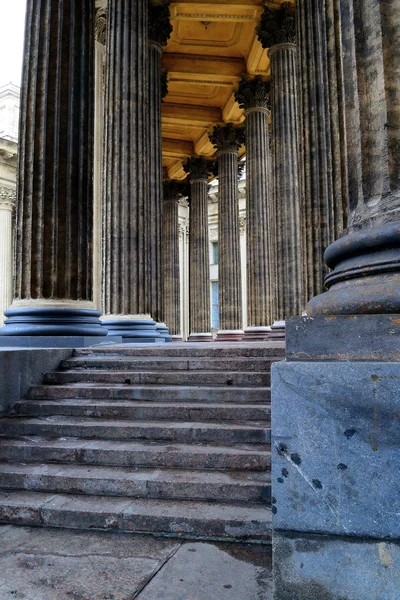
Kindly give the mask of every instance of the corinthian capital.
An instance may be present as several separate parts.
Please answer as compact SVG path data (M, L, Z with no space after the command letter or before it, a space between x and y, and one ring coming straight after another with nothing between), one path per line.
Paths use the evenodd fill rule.
M243 75L235 93L235 98L241 108L246 110L259 108L260 109L270 110L270 82L265 80L262 76L257 76L252 78L247 75Z
M173 28L170 22L170 8L169 10L170 0L150 0L149 5L149 40L156 43L161 46L165 46L169 40Z
M229 122L228 124L215 126L209 137L212 144L216 147L219 152L237 152L244 142L244 130L242 126L236 126Z
M265 0L263 3L264 9L260 24L256 29L259 40L264 48L270 48L278 44L295 44L296 40L296 31L295 18L292 4L289 2L284 2L279 9L272 9Z
M188 185L186 181L170 180L168 179L163 181L163 198L164 202L171 202L179 203L180 198L188 195Z
M0 209L14 210L16 203L16 192L15 188L11 188L6 186L0 185Z
M209 176L213 174L214 170L214 161L208 159L203 156L192 156L186 160L183 164L183 168L185 172L189 174L190 180L195 180L201 179L208 180Z
M102 8L96 9L95 20L95 40L103 45L106 45L107 29L107 20L106 9Z

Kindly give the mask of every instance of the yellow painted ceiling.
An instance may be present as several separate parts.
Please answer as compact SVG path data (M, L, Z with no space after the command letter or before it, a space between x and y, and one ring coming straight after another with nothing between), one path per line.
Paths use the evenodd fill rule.
M215 124L221 122L243 123L243 111L234 100L234 90L242 73L269 76L269 58L257 38L255 29L259 22L263 11L262 0L222 0L218 2L185 0L180 2L172 2L170 8L173 31L164 52L161 66L168 70L168 93L164 100L162 110L163 146L163 163L165 176L181 180L186 176L182 168L182 160L194 153L211 157L216 153L208 138L208 133ZM276 0L270 4L280 5L285 0Z

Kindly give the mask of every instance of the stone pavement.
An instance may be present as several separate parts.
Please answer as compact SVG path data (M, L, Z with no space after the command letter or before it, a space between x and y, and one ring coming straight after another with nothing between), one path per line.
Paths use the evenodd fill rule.
M135 600L248 600L271 600L271 563L270 550L267 546L208 542L196 542L136 535L96 532L84 532L8 526L0 526L0 600Z

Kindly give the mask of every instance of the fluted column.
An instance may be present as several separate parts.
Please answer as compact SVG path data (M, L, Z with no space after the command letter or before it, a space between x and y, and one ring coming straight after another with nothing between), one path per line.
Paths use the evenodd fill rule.
M147 279L148 289L149 312L157 322L164 321L162 306L162 216L163 188L162 150L161 108L163 95L167 92L162 82L161 60L163 49L169 39L172 28L170 21L169 0L150 0L149 11L149 122L148 132L149 152L149 191L148 200L149 204L148 217L145 224L147 229L146 239L149 264L148 269L149 275Z
M13 289L13 278L12 274L13 268L13 212L15 208L16 200L16 193L14 188L4 186L0 186L0 326L2 326L4 321L4 312L10 305L12 301Z
M325 262L332 271L325 280L330 291L311 300L306 309L309 315L371 314L400 313L400 275L399 271L400 243L400 74L399 57L400 21L400 5L389 0L340 0L340 10L336 16L336 26L340 29L343 42L341 59L344 76L344 118L346 134L345 158L348 176L349 206L349 226L347 234L329 246L325 254Z
M106 65L105 138L104 163L104 258L103 302L105 317L104 323L112 334L117 332L132 341L157 341L161 338L149 313L150 302L149 283L150 272L148 249L152 234L147 225L152 216L149 210L149 179L151 175L148 162L149 95L148 0L108 0L108 31Z
M12 310L7 312L8 320L1 334L22 336L39 335L105 335L98 319L100 313L93 310L92 294L93 140L94 88L93 83L94 61L93 32L94 3L71 0L61 3L57 0L31 0L27 5L23 73L21 93L19 158L17 177L17 216L15 294Z
M218 218L219 238L219 314L220 330L217 335L217 341L234 341L242 339L244 333L242 329L242 303L241 280L238 186L238 151L244 140L243 130L230 123L226 125L219 125L215 127L210 137L211 142L216 146L218 159L219 195L219 214Z
M263 46L269 48L271 75L272 144L273 166L273 215L274 237L276 241L275 252L275 320L282 321L295 315L300 315L304 307L302 244L302 227L300 211L298 111L297 78L297 51L295 43L295 22L289 3L285 3L278 10L265 7L262 21L258 33Z
M343 97L342 74L337 58L340 46L340 37L335 26L335 17L338 1L316 0L298 0L297 5L297 31L299 70L300 146L301 150L300 157L301 193L304 233L305 294L307 300L325 291L324 280L327 270L323 262L323 252L343 232L347 222L347 197L346 168L343 151L345 140L343 128Z
M260 77L251 79L247 76L243 76L236 93L236 99L240 106L245 109L246 125L246 207L247 279L247 304L248 326L245 332L245 341L268 339L268 335L273 316L272 295L272 256L273 240L271 236L271 200L269 174L270 155L268 133L268 124L270 101L270 84Z
M163 290L165 322L174 341L182 341L180 307L181 303L180 292L180 267L179 244L179 199L183 192L183 184L177 181L167 180L164 183L163 216Z
M190 332L189 341L212 341L211 328L210 283L210 269L208 223L208 178L213 169L213 162L202 157L193 156L184 163L184 169L189 175L191 185L189 223L189 306Z

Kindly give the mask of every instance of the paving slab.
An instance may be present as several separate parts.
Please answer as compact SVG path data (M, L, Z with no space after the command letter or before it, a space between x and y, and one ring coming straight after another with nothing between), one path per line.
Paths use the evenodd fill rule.
M0 526L0 600L100 600L205 600L272 600L271 589L271 563L270 548L256 545L194 542L185 542L148 536L95 532L82 532L24 527Z

